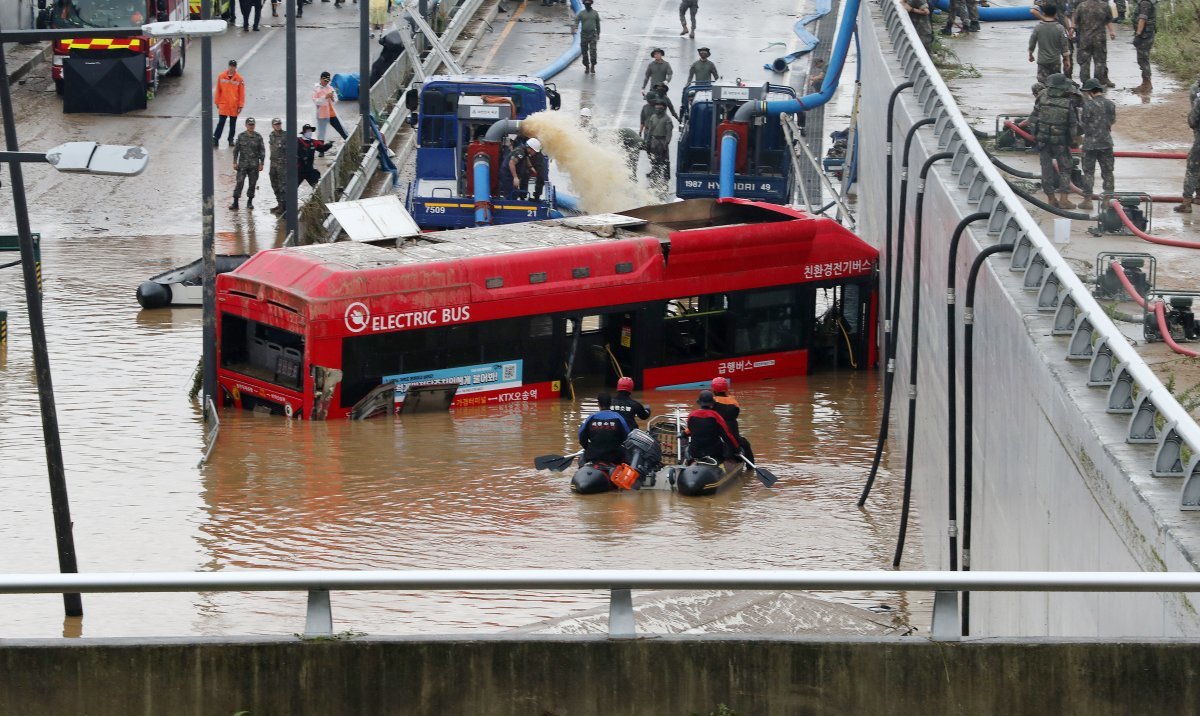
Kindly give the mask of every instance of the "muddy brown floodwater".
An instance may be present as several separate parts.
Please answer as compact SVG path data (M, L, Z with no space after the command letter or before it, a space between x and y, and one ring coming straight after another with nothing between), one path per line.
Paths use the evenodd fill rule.
M139 310L133 291L147 276L194 259L199 243L192 235L97 239L47 235L42 243L46 319L80 570L87 572L293 569L506 568L888 568L895 537L900 480L884 473L865 512L854 507L872 456L880 409L878 379L873 372L830 374L733 386L746 415L741 421L762 463L781 478L769 491L751 476L714 498L683 498L659 491L578 497L568 491L569 473L534 472L533 456L570 451L583 408L568 402L547 402L361 422L309 423L226 411L211 462L198 469L204 431L197 406L185 395L200 352L199 309ZM214 594L85 595L83 622L63 623L61 599L55 596L0 596L0 637L262 634L290 634L303 629L305 594ZM0 306L10 312L9 342L0 359L0 493L3 497L0 546L6 573L58 571L21 276L11 268L0 273ZM334 593L335 628L374 633L443 633L517 628L604 604L603 593ZM900 622L910 621L904 595L852 593L827 596L857 606L889 605ZM658 414L690 404L691 392L642 395ZM267 247L223 233L217 251L230 254ZM920 555L912 553L904 567L919 568ZM918 550L920 535L910 534L908 544Z

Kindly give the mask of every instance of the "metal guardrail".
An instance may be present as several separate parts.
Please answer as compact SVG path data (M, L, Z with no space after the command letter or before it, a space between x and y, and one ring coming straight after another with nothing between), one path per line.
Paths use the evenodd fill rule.
M883 19L904 74L915 83L911 90L925 116L936 119L930 130L936 138L938 150L952 152L951 172L958 177L958 187L966 191L966 201L991 214L987 224L987 234L1015 245L1010 261L1010 270L1023 273L1023 288L1037 294L1037 310L1053 314L1052 335L1068 336L1065 360L1089 362L1087 386L1107 388L1107 413L1130 414L1126 443L1156 445L1150 472L1156 478L1184 477L1179 500L1181 510L1200 510L1200 427L1141 358L1058 252L994 166L961 113L954 98L922 46L899 0L880 0ZM864 12L870 12L868 3L863 3Z
M1200 572L1134 572L890 571L704 570L463 570L329 571L289 571L271 570L206 572L55 574L0 574L0 594L306 591L308 595L305 636L329 636L334 632L330 591L393 590L397 591L538 590L610 590L608 636L616 638L637 637L632 601L632 590L867 590L934 592L935 597L931 635L935 641L959 640L958 591L1033 592L1200 592Z

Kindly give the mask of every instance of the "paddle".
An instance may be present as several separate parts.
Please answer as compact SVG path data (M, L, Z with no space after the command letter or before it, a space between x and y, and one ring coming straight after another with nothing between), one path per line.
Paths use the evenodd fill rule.
M758 468L747 458L743 454L737 455L753 470L760 481L767 487L772 487L778 479L774 474L764 468Z
M571 465L575 458L583 453L582 450L573 454L565 456L553 455L544 455L535 458L534 465L536 470L551 470L561 472Z

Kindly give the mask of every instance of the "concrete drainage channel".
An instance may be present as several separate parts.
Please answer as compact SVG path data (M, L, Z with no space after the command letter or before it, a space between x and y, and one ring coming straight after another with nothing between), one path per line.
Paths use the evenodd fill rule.
M380 143L372 143L364 154L361 150L362 124L367 118L362 118L349 132L350 139L322 175L310 197L300 208L301 226L309 226L313 238L322 243L335 241L342 228L325 207L325 203L358 199L364 194L379 166ZM498 15L499 0L464 0L452 10L449 22L440 37L442 44L460 63L471 55L483 35L482 29L490 25ZM379 129L389 146L403 127L408 112L401 99L414 77L411 55L406 51L370 89L372 111L388 112ZM425 76L433 74L445 64L437 52L429 51L421 63ZM415 135L406 138L396 155L396 166L403 166L413 148L415 139ZM406 24L402 19L400 32L407 31ZM461 40L457 53L454 46ZM290 240L285 245L296 243Z

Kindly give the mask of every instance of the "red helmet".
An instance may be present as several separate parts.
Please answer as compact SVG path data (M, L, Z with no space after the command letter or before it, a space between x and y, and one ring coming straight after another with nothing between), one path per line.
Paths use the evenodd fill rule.
M634 388L634 382L632 378L628 377L621 377L617 383L617 391L632 391Z
M711 388L714 393L724 393L728 391L729 382L725 377L715 377L711 383Z

